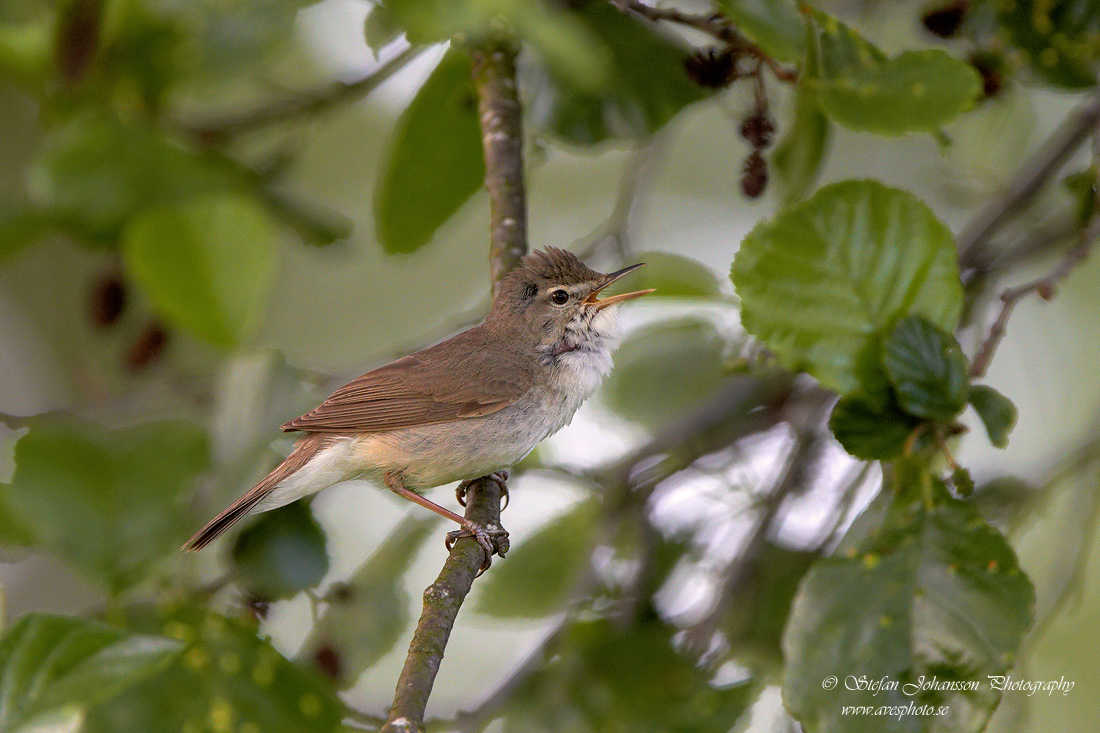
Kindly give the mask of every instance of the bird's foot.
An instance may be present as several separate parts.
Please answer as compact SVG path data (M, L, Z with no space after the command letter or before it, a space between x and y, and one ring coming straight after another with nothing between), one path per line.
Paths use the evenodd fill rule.
M509 494L506 482L510 476L508 470L500 470L485 477L495 482L500 487L502 503L501 511L507 508L509 501ZM471 484L480 479L463 480L456 489L456 497L459 504L464 507L466 506L466 495Z
M446 535L445 545L449 552L457 540L462 538L471 537L480 545L484 552L484 560L477 575L481 574L491 566L492 556L496 554L503 558L510 547L509 534L504 528L496 525L481 526L466 519L461 529L450 532Z

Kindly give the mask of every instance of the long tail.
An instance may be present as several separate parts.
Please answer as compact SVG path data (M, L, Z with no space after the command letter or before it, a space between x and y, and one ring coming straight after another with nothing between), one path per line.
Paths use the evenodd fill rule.
M323 434L310 433L300 439L288 457L257 484L209 522L186 543L182 549L188 551L200 550L223 533L230 527L251 511L284 480L300 469L321 449L326 446L327 440Z

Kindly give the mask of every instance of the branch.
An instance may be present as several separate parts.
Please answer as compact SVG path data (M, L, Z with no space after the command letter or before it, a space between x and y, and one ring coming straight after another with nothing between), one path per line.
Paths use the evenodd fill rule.
M1001 307L986 337L975 355L970 371L970 376L976 379L984 376L996 350L1006 331L1007 323L1016 304L1022 299L1033 293L1038 293L1043 299L1048 300L1054 296L1056 286L1084 261L1100 235L1100 216L1094 216L1087 226L1080 234L1080 241L1065 253L1058 265L1047 275L1019 286L1005 290L1000 296Z
M527 251L526 226L526 206L522 151L522 129L521 108L517 89L515 64L516 50L510 43L497 39L473 51L473 77L479 100L479 111L486 171L485 185L489 193L491 218L490 270L495 292L497 284L506 272L516 266Z
M1075 109L1044 143L1020 168L1006 186L1004 192L988 204L958 235L957 244L960 254L960 265L966 282L985 269L983 250L997 230L1012 216L1024 208L1062 164L1086 142L1100 123L1100 91L1096 91L1081 105Z
M185 133L201 141L209 143L253 131L292 118L316 114L342 103L365 96L389 79L425 49L421 46L411 46L378 67L365 77L352 83L337 82L315 92L302 94L289 99L278 101L235 116L192 123L181 123L177 126Z
M523 181L521 112L515 76L515 48L503 40L492 40L472 52L474 61L473 76L478 95L486 168L485 184L490 196L491 220L490 268L495 290L500 280L526 253L526 204ZM382 733L418 733L424 730L424 713L455 619L483 563L484 551L471 537L456 542L437 579L424 593L423 611L412 639L404 667L398 681L394 702ZM500 527L501 487L494 480L484 477L472 483L467 494L466 518L484 527ZM506 538L498 541L497 550L502 557L508 549Z
M660 8L646 4L638 0L609 0L610 4L621 12L628 14L636 14L654 22L666 21L694 29L708 35L728 45L742 49L765 64L781 82L794 83L798 78L797 72L784 68L757 46L737 31L735 26L719 12L704 14L692 14L669 8Z

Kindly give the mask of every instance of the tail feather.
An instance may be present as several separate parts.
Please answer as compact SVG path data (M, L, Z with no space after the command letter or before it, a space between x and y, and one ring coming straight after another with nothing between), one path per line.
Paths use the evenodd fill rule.
M289 456L257 484L209 522L189 540L182 549L188 551L198 551L218 537L239 520L251 511L283 481L301 468L320 450L328 444L329 436L318 434L306 434L297 444Z

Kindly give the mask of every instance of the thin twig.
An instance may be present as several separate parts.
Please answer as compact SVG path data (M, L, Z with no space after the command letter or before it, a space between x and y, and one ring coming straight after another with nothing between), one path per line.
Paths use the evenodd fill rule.
M1100 89L1068 115L1066 119L1031 157L1019 169L1005 187L1004 192L989 203L957 236L957 245L960 252L960 265L966 282L984 269L984 250L989 241L1004 223L1024 208L1068 158L1088 140L1100 122Z
M486 165L485 185L489 191L491 215L490 269L495 289L501 279L526 253L526 200L524 192L520 105L516 85L514 47L506 41L493 39L473 51L474 63L473 76L479 99L480 118ZM423 731L426 706L456 618L484 559L484 550L471 537L456 542L435 582L425 591L422 613L412 639L406 661L398 681L394 702L381 733L410 733ZM492 479L483 477L472 484L467 494L466 518L483 527L500 527L501 487ZM506 537L498 541L496 549L502 557L508 548Z
M672 8L660 8L646 4L637 0L609 0L611 5L622 12L629 14L636 14L654 22L669 22L695 29L731 46L736 46L757 58L771 70L778 80L789 83L795 83L798 78L797 72L784 68L755 44L744 37L728 19L719 13L701 14L686 13Z
M410 46L379 66L362 79L350 83L336 82L322 89L265 105L253 110L229 117L189 123L181 123L177 126L184 132L202 141L218 141L255 130L290 119L316 114L338 105L367 95L402 69L426 47Z
M1001 306L997 316L990 327L988 334L976 353L970 369L970 376L976 379L984 376L996 350L1006 331L1008 321L1015 306L1023 298L1033 293L1037 293L1044 299L1048 300L1053 297L1057 285L1084 261L1100 235L1100 216L1094 216L1086 228L1081 232L1079 242L1067 251L1057 266L1047 275L1022 285L1005 290L1000 296Z

